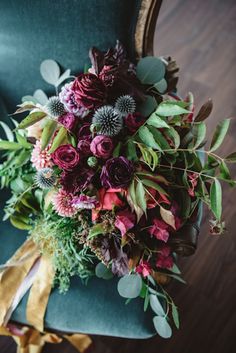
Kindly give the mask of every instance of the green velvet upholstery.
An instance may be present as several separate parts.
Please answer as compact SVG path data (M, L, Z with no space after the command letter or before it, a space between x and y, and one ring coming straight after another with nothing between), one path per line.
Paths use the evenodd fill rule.
M7 107L8 112L12 112L23 95L32 94L38 87L50 92L51 87L42 81L39 71L40 63L45 59L51 58L56 60L65 68L71 68L74 73L83 70L85 64L89 63L88 54L89 48L94 45L104 50L114 45L117 38L125 44L130 56L134 58L134 31L141 0L60 0L56 1L44 0L0 0L0 94ZM68 332L78 332L136 338L145 338L155 334L150 313L144 313L142 300L133 300L129 305L125 305L125 300L118 295L116 288L117 280L107 281L92 279L87 286L83 285L79 278L73 278L71 288L66 295L59 294L56 288L51 294L45 320L45 328ZM26 233L15 229L7 222L1 222L0 231L0 263L4 263L24 241ZM27 323L25 316L25 306L27 297L25 297L13 315L12 319L21 323ZM0 207L2 219L4 202L7 198L7 192L1 191ZM0 102L1 120L9 120L2 102Z
M118 38L125 45L131 57L134 57L134 32L141 0L59 0L55 1L47 0L0 0L0 92L8 108L14 110L15 104L19 102L22 95L31 94L38 88L47 90L51 87L42 81L39 71L40 63L46 59L53 59L66 68L71 68L74 73L83 70L85 64L89 62L88 53L90 46L96 46L102 50L112 47Z
M73 277L70 290L64 295L59 293L57 289L53 290L49 300L48 307L45 319L45 326L47 329L58 330L64 332L77 332L135 338L145 338L154 335L155 333L152 323L152 315L149 311L146 315L143 311L143 301L140 299L134 300L125 306L125 299L121 298L118 293L116 288L117 280L102 280L95 278L90 280L86 287L79 278ZM7 222L1 223L0 240L0 263L5 262L14 252L17 247L19 247L27 234L14 228ZM12 320L20 323L27 324L25 313L25 309L28 295L26 295L17 309L12 316ZM3 213L2 210L3 203L7 196L5 192L1 196L1 218Z
M6 112L12 112L23 95L32 94L37 88L41 88L50 93L52 88L42 81L39 71L40 63L45 59L55 59L65 68L71 68L74 73L83 70L85 64L89 63L88 54L89 48L94 45L104 50L115 44L116 38L125 44L131 58L135 58L134 43L134 31L141 0L26 0L0 0L0 93L7 108L6 109L0 99L0 120L8 120ZM79 278L73 278L71 288L66 295L59 294L57 289L54 289L50 297L45 320L45 328L68 332L77 332L135 338L146 338L156 334L152 322L152 314L148 311L143 313L143 300L135 299L125 306L125 300L118 295L116 288L117 280L107 281L92 279L87 286L83 285ZM7 222L1 222L0 229L0 263L4 263L24 241L27 233L15 229ZM14 313L12 319L21 323L27 323L25 316L25 308L27 297L25 297ZM2 219L4 202L7 198L7 192L1 190L0 209Z

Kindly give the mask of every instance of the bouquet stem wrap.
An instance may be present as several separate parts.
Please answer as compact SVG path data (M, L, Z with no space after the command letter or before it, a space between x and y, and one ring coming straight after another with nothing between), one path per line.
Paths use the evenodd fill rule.
M17 353L40 353L43 347L46 342L53 343L60 343L62 339L54 334L48 333L44 333L44 317L46 310L48 301L52 286L54 275L54 270L50 259L46 256L41 256L37 245L31 239L27 239L11 258L7 262L6 264L0 267L0 335L12 336L18 346ZM11 315L23 296L30 287L30 292L27 304L26 313L27 320L34 328L23 327L20 334L10 330L6 327ZM83 352L90 346L91 340L88 335L78 334L64 336L78 351Z

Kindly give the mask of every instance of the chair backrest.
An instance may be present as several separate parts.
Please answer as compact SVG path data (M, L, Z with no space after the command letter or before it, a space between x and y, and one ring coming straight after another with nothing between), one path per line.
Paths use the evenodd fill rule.
M145 54L145 50L151 52L153 25L157 16L161 1L153 0L36 0L0 0L0 93L7 106L8 110L13 109L16 103L20 101L22 95L31 94L39 87L47 91L50 87L42 81L39 71L40 63L46 59L53 59L66 68L71 68L74 73L79 72L89 63L88 52L91 45L103 50L113 46L118 38L125 45L131 58Z

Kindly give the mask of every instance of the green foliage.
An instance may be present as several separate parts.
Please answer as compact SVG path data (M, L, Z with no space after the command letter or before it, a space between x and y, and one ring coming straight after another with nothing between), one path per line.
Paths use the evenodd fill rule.
M214 133L210 148L211 153L212 152L219 148L223 141L227 133L229 127L230 121L230 119L225 119L217 125L215 133Z
M67 139L67 132L66 128L62 127L59 130L52 143L52 145L49 151L49 153L51 153L55 151L58 147L64 143L66 143Z
M138 110L142 116L147 117L156 109L157 105L157 103L154 97L149 95L148 95L143 103L142 103L138 106Z
M222 191L220 182L216 179L215 178L211 185L210 191L210 195L211 209L217 219L219 220L221 219L222 209Z
M54 119L49 119L46 123L43 129L41 140L41 147L43 151L49 144L57 128L57 121L53 120Z
M119 280L117 288L120 295L125 298L131 299L135 298L139 296L142 288L142 280L140 275L138 274L129 274L127 275L126 275Z
M153 85L159 82L164 78L165 74L165 66L163 62L160 58L149 56L140 59L137 66L137 76L142 83L145 84Z
M102 278L103 279L108 280L112 278L113 278L113 274L109 268L101 262L97 264L95 268L95 273L98 278Z
M37 111L39 112L35 112L31 113L25 118L20 122L17 128L18 130L20 129L24 129L35 124L36 123L40 121L44 118L46 117L46 113L41 111Z
M162 101L164 102L160 103L156 111L155 112L157 115L165 117L175 116L183 114L187 114L190 112L184 108L183 105L185 106L186 104L187 103L183 104L185 102L177 101Z

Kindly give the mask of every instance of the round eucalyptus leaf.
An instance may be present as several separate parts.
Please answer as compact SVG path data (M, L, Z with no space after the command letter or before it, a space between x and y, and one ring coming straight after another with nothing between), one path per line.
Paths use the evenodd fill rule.
M151 294L150 297L150 305L152 309L157 315L161 316L165 316L165 312L157 296L153 294Z
M98 263L95 269L95 273L98 278L101 278L107 280L112 278L113 276L113 275L110 269L105 266L101 261L100 263Z
M164 93L166 91L167 87L167 82L164 78L162 79L158 82L154 84L155 89L160 93Z
M38 100L36 99L37 98L29 95L25 95L27 96L23 96L21 99L21 100L23 103L26 102L33 102L35 104L39 103L38 102Z
M156 330L159 335L163 338L170 338L172 335L172 330L169 324L165 318L161 316L156 316L153 318L153 322Z
M145 84L154 84L158 82L164 78L165 74L165 66L162 60L159 58L151 56L148 56L143 58L138 62L137 69L137 76L142 83Z
M55 86L56 86L60 75L60 68L56 61L49 59L47 59L42 62L40 66L40 72L44 80L49 83Z
M34 93L33 97L42 105L46 105L47 101L48 103L48 98L44 91L40 89L37 89Z
M142 287L142 280L140 275L138 274L129 274L131 275L126 275L119 280L117 289L120 295L125 298L129 298L132 299L138 297L141 291Z
M138 110L144 117L148 117L157 107L157 103L154 97L152 96L146 96L146 97L145 101L138 106Z

